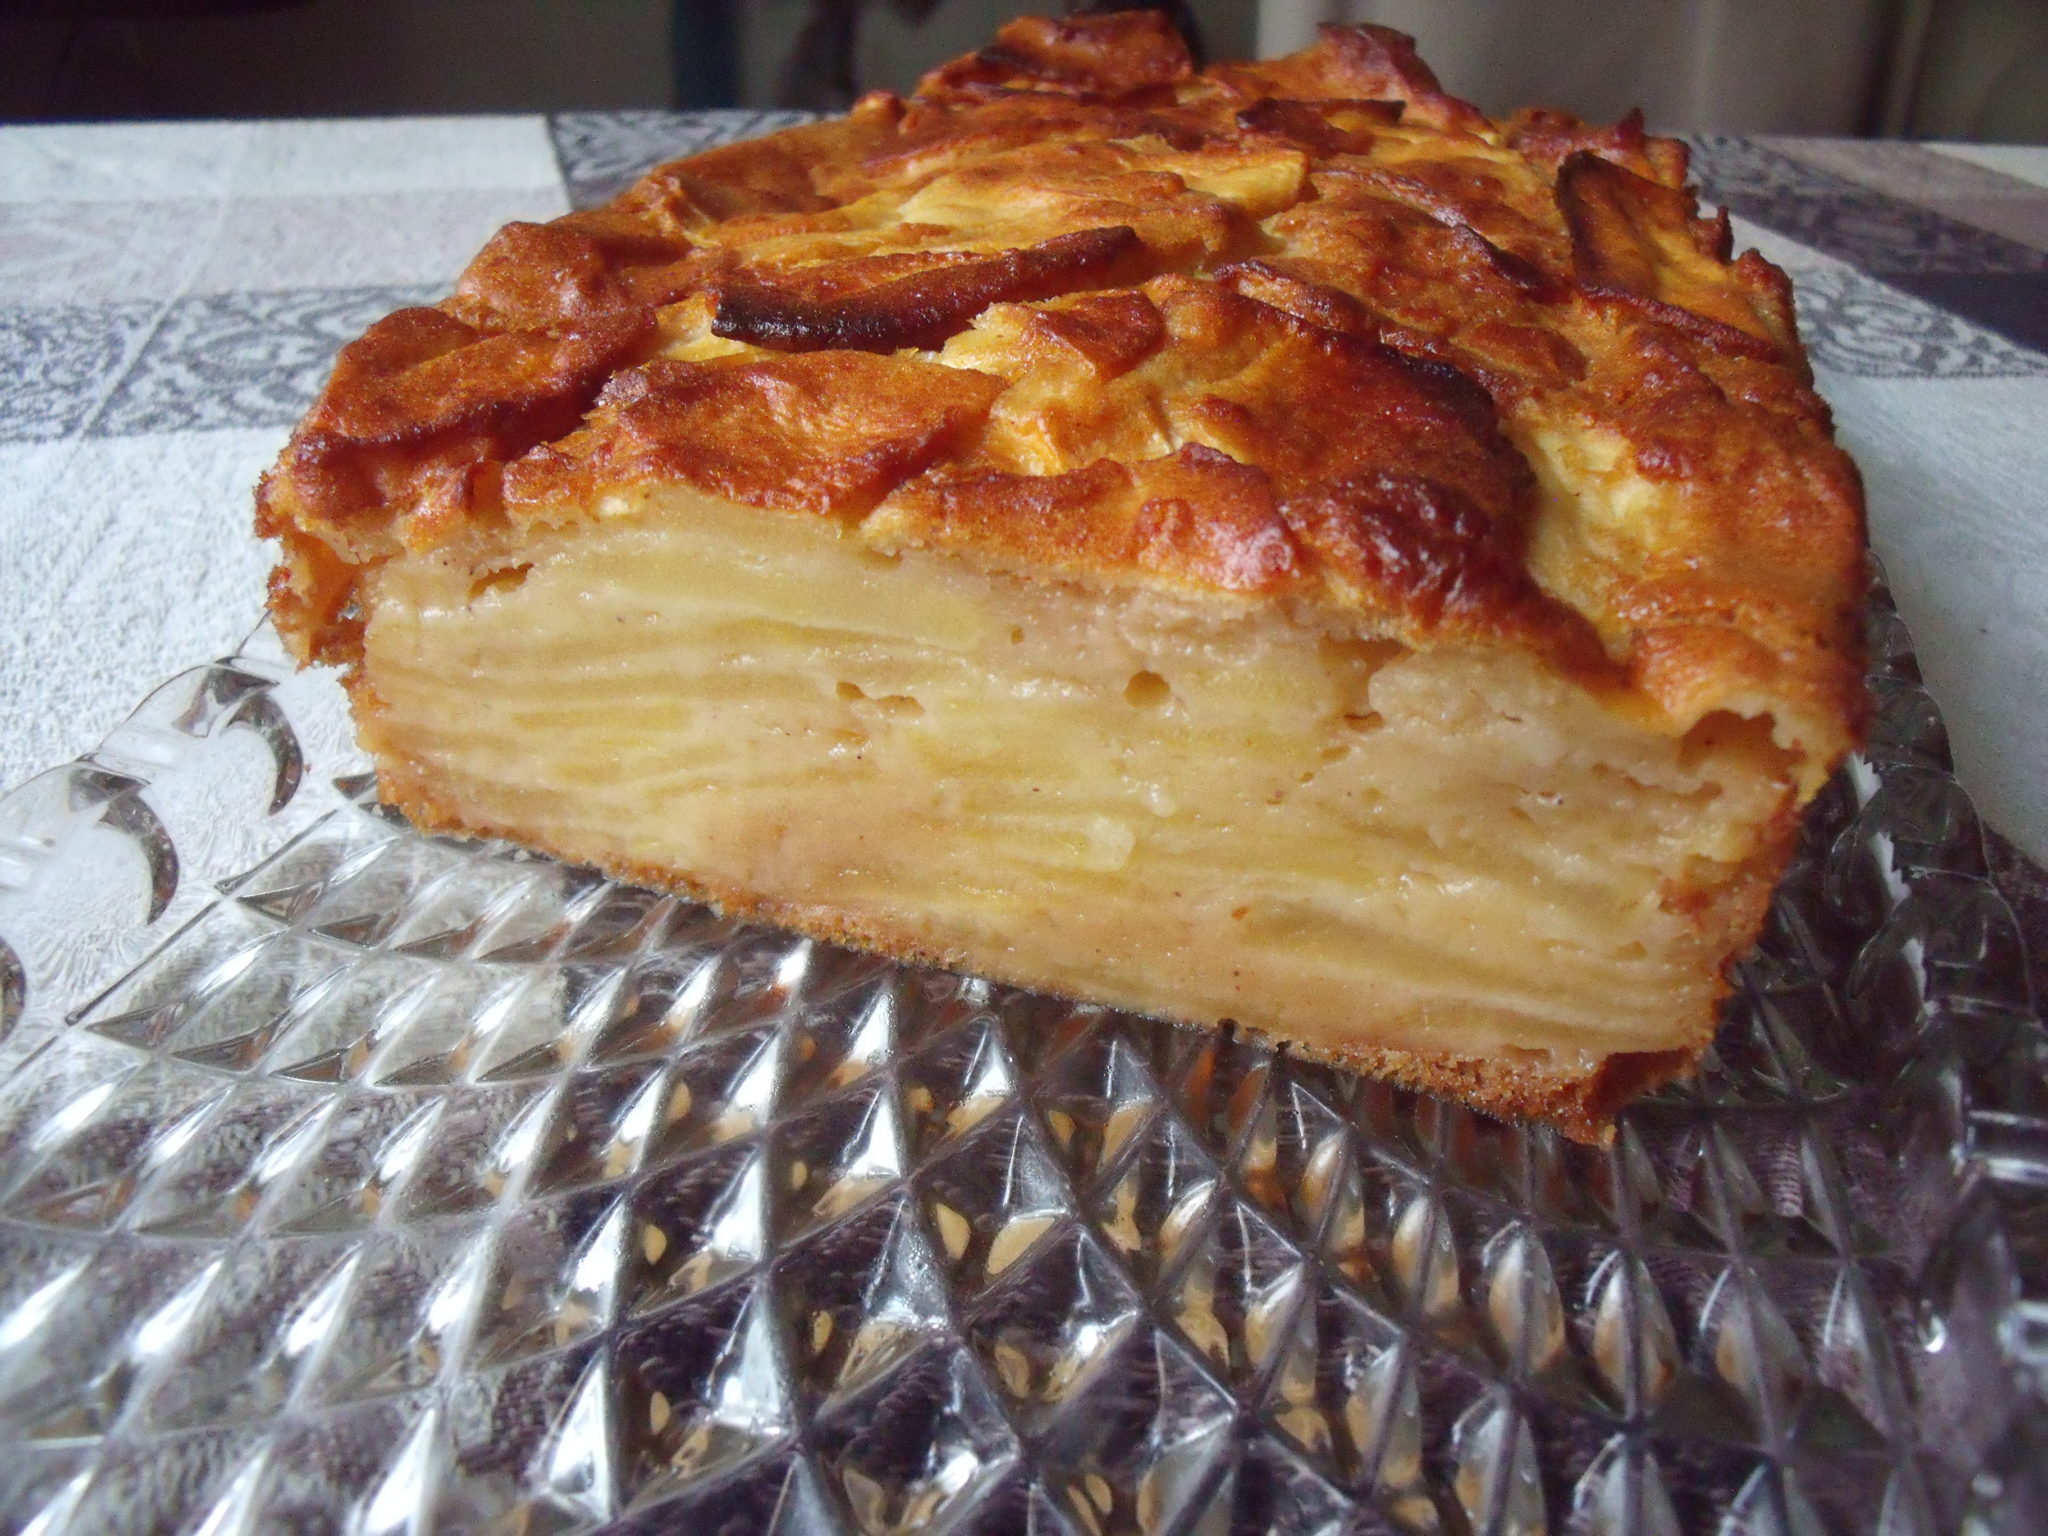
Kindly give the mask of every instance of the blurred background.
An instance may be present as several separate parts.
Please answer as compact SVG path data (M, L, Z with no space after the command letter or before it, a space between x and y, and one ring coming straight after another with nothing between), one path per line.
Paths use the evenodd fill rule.
M866 88L908 89L926 67L982 44L1005 17L1063 7L1058 0L451 0L0 0L0 120L287 116L729 106L833 108ZM2048 0L1178 0L1171 5L1212 58L1279 53L1304 45L1319 20L1380 21L1413 33L1448 87L1492 110L1541 101L1604 120L1640 103L1658 128L1704 132L1778 132L2048 143Z

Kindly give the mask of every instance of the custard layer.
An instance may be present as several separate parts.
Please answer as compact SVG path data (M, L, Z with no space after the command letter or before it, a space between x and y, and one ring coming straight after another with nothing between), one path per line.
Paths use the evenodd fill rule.
M1184 605L1153 590L1090 591L983 570L953 557L877 551L841 525L664 489L584 525L523 537L515 565L499 568L457 549L391 559L373 577L357 696L365 736L397 800L446 824L509 835L575 860L667 883L831 935L936 959L996 978L1196 1023L1230 1019L1333 1057L1383 1050L1505 1057L1573 1077L1613 1054L1693 1049L1709 1035L1731 928L1756 916L1734 892L1793 791L1767 731L1712 718L1681 739L1659 735L1515 652L1403 646L1325 632L1271 605Z

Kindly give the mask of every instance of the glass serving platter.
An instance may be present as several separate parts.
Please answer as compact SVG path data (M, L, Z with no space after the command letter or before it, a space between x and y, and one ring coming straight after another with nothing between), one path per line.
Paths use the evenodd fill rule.
M165 683L100 749L0 802L0 1528L33 1531L721 1531L1747 1533L2048 1530L2048 1043L2034 1015L2014 920L1986 877L1981 836L1880 578L1871 607L1876 733L1820 800L1702 1075L1632 1108L1610 1150L1592 1150L1245 1044L824 947L496 845L422 836L378 807L332 678L293 672L266 631L239 655Z

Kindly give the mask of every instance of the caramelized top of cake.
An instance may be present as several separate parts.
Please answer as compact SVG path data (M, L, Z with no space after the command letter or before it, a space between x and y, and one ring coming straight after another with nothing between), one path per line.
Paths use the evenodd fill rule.
M1732 260L1727 216L1699 214L1680 143L1537 109L1498 123L1443 92L1406 37L1377 27L1332 28L1302 54L1198 71L1166 22L1145 12L1006 25L992 47L932 72L908 100L875 93L842 117L661 166L607 207L502 230L440 305L392 314L351 346L259 493L259 531L285 540L271 607L300 655L347 662L359 655L356 582L390 555L632 509L645 486L680 485L769 510L831 517L880 548L930 548L1042 578L1161 589L1198 603L1285 602L1314 623L1423 645L1439 639L1524 648L1657 727L1680 733L1713 712L1770 719L1809 794L1851 743L1860 719L1861 496L1802 357L1785 276L1752 251Z

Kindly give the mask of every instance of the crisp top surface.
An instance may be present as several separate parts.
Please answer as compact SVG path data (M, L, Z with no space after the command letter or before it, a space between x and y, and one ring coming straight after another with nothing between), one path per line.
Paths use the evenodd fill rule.
M1857 716L1862 513L1856 478L1810 385L1782 274L1752 253L1732 261L1725 219L1699 217L1679 144L1536 110L1498 124L1442 92L1403 38L1379 29L1334 29L1301 55L1197 71L1165 24L1144 14L1010 25L991 48L934 72L910 100L870 96L847 118L712 151L658 169L608 207L504 229L439 306L391 315L350 348L264 489L259 520L288 544L273 598L281 623L307 653L348 658L355 573L393 554L589 514L648 485L684 485L764 508L833 516L886 547L930 547L1038 577L1163 587L1196 601L1288 601L1415 644L1446 638L1523 647L1674 730L1716 710L1772 716L1811 788L1850 741Z

